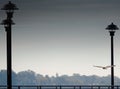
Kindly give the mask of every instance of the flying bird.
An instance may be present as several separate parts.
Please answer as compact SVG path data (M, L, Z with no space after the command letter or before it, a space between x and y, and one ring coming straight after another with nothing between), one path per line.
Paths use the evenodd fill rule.
M113 67L115 67L115 65L111 65L113 66L93 66L96 67L104 69L107 69Z

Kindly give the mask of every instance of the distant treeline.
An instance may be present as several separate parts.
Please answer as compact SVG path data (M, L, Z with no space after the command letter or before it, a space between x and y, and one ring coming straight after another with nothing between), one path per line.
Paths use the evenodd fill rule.
M64 75L59 76L57 73L56 76L49 77L51 76L48 75L44 76L40 74L37 74L33 71L29 70L27 71L23 71L18 73L12 72L12 81L13 85L108 85L112 84L110 82L111 79L110 76L103 77L95 76L97 75L88 76L84 75L74 74L72 76ZM7 81L6 75L7 77L6 70L1 70L0 73L0 85L6 85ZM117 77L115 77L115 85L119 85L120 83L120 79Z

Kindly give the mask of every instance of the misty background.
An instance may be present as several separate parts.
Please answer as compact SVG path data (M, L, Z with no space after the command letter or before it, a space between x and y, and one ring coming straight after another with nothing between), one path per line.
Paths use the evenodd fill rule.
M105 66L111 64L110 59L110 37L108 32L104 29L112 22L120 27L120 0L10 0L16 4L19 9L18 11L15 11L13 20L16 24L12 27L12 48L13 52L12 57L12 67L14 71L18 73L18 72L30 69L34 71L43 75L47 74L51 76L56 74L63 75L63 74L72 75L73 73L77 73L83 75L92 75L105 76L110 75L110 69L104 70L93 67L93 65L98 65ZM0 25L0 69L6 69L6 36L4 26ZM119 38L120 31L115 32L115 59L114 59L116 67L115 68L115 76L120 77L120 64L119 66L120 60L120 55L119 57L120 51L120 36ZM5 12L1 10L0 13L0 21L5 20L6 16ZM0 9L5 4L9 1L7 0L0 0Z
M110 81L112 80L110 79L111 77L110 75L106 76L102 76L102 77L94 75L88 75L90 76L82 75L75 73L72 75L71 76L67 75L59 75L57 72L55 76L44 75L35 73L34 71L28 70L26 71L21 71L17 73L13 71L12 74L12 85L35 85L33 86L38 85L110 85L111 83ZM0 85L7 85L6 70L1 70L0 73ZM120 83L120 78L119 78L115 76L114 81L115 79L115 85L119 85Z

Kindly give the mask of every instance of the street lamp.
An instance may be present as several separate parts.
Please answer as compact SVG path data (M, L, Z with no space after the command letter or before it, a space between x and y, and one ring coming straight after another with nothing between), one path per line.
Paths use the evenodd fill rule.
M109 31L111 38L111 86L115 86L114 85L114 45L113 42L114 44L114 39L113 39L115 31L119 29L117 26L118 25L114 25L112 22L109 26L108 24L108 27L105 29ZM111 88L113 89L114 87Z
M5 10L7 15L7 18L4 20L3 20L1 24L4 25L6 33L7 47L7 89L12 89L12 45L11 40L12 40L11 36L12 30L11 32L12 28L11 30L12 25L14 25L14 21L13 23L12 19L14 11L14 10L18 10L18 9L15 4L11 3L11 1L9 1L8 4L4 5L4 7L0 10Z

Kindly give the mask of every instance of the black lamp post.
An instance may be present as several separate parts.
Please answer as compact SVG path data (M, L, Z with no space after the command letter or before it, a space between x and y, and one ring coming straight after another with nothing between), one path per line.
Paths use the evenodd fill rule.
M12 34L11 30L13 30L11 28L14 23L13 23L12 19L14 11L14 10L18 10L18 9L15 4L11 3L11 1L9 1L8 4L4 5L4 7L0 10L5 10L7 15L7 18L4 20L3 20L1 24L4 25L6 33L7 47L7 89L12 89L12 47L11 40L12 40L11 37L11 32Z
M114 85L114 39L113 39L115 31L119 29L117 26L112 23L109 25L107 25L109 26L105 29L109 31L111 38L111 86L115 86ZM113 89L114 87L111 88Z

